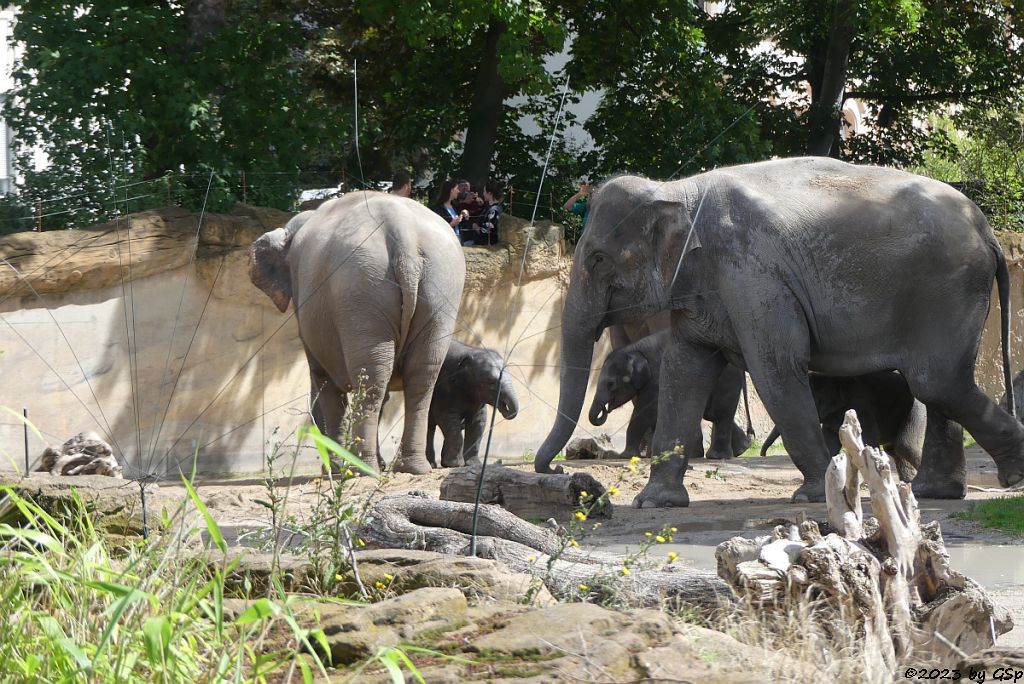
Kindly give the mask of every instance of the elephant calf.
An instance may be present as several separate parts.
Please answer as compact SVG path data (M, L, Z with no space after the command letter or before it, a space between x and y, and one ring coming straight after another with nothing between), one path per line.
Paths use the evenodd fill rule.
M847 410L855 410L862 428L864 444L883 448L892 455L901 479L906 482L912 481L921 463L922 449L925 434L926 408L914 398L904 377L896 372L883 371L854 377L832 377L811 373L809 377L810 387L816 406L824 439L831 455L838 454L842 447L838 435ZM778 428L773 428L761 449L762 457L779 435Z
M604 424L609 413L629 401L633 401L634 409L627 428L625 449L622 457L640 456L641 442L646 434L653 431L656 425L658 406L659 376L664 348L670 337L667 330L641 338L638 342L612 350L604 362L589 415L590 422L597 426ZM751 439L734 421L737 402L744 383L743 372L730 364L723 372L705 408L704 418L713 423L712 445L706 456L710 459L725 459L740 455L748 448Z
M437 467L433 442L435 427L440 426L444 441L441 453L441 465L446 468L479 463L479 453L488 418L486 406L495 404L505 419L514 419L518 412L518 402L507 369L503 374L504 363L497 351L471 346L452 339L435 386L429 410L426 456L432 467Z

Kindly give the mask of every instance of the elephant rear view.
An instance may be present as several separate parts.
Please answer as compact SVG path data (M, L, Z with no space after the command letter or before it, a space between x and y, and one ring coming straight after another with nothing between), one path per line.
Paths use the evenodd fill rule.
M282 313L292 301L310 372L312 413L315 423L326 434L337 439L348 403L347 394L360 385L367 391L356 428L357 454L372 465L377 463L377 431L382 403L388 390L403 390L405 402L405 425L396 470L419 473L430 471L425 455L427 417L432 392L454 329L465 278L465 260L454 234L441 218L415 201L374 192L355 192L325 203L315 211L298 213L285 227L264 234L251 247L250 279L269 296Z

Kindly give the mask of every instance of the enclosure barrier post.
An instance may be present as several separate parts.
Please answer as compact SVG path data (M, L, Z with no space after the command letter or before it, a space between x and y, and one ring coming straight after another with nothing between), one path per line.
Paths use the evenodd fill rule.
M30 471L29 458L28 425L28 411L27 407L23 407L23 413L24 419L23 424L24 446L25 470L25 476L28 477Z
M37 225L36 232L42 232L42 200L38 198L36 204Z

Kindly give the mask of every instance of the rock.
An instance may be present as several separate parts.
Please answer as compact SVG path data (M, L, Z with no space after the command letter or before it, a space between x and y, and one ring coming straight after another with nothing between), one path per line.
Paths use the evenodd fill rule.
M497 561L465 556L455 556L428 551L380 549L356 552L356 556L360 574L365 585L372 586L379 581L388 586L388 591L402 593L424 587L458 587L469 598L477 602L484 600L512 603L529 602L535 605L549 605L554 603L553 597L539 580L527 574L513 572Z
M409 641L426 632L455 628L465 623L467 607L466 599L458 589L444 588L423 588L404 595L364 606L353 605L317 604L320 626L324 633L330 650L331 662L336 666L365 659L382 647L392 646Z
M36 471L47 472L53 475L82 475L93 474L123 479L123 469L114 456L111 446L94 432L89 431L80 433L65 442L59 449L47 446L40 458L40 464Z
M588 438L577 438L570 441L565 450L565 456L566 460L592 460L613 459L621 457L618 451L601 446L594 438L586 437Z
M241 590L248 582L250 595L259 595L268 593L273 583L272 579L275 575L279 580L285 592L302 592L315 590L317 586L317 575L315 566L305 557L288 554L279 554L276 558L271 554L254 552L251 548L233 547L228 549L227 558L228 566L232 568L225 579L226 588ZM211 564L221 567L225 561L217 554L213 554L210 559Z
M0 486L10 487L20 496L33 502L60 522L78 524L83 513L87 513L94 527L105 534L108 542L118 545L119 539L143 536L141 490L137 483L98 475L58 476L37 472L28 477L0 476ZM182 500L164 493L156 484L147 484L146 489L146 512L151 532L163 515L172 516L179 513L192 517L194 513L191 508L182 509ZM10 516L21 517L11 501L4 500L0 505L0 520L6 520Z

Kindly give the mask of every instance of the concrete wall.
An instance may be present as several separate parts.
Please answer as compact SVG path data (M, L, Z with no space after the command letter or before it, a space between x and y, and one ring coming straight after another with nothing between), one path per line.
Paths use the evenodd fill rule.
M18 234L0 239L0 251L22 274L0 266L0 405L20 411L24 405L48 442L56 444L88 428L111 436L130 476L175 477L179 468L190 471L194 453L200 473L261 473L269 442L292 442L295 428L306 421L308 374L292 313L282 314L247 280L247 246L263 232L285 223L287 214L243 207L231 216L207 215L199 227L197 216L171 209L134 215L129 222L100 226L92 230ZM510 218L506 227L511 244L496 248L466 248L468 281L455 337L506 352L522 408L515 421L497 420L492 449L494 456L514 461L538 447L554 419L557 402L561 311L569 267L557 226L539 225L524 259L525 223ZM1015 355L1024 357L1024 279L1022 235L1000 236L1012 265ZM998 312L994 306L980 351L979 382L996 397L1003 391L998 363ZM22 423L0 413L0 470L22 467ZM401 402L399 396L388 403L380 439L386 455L393 452L401 433ZM623 408L599 429L581 424L578 435L610 434L615 448L622 447L628 410ZM771 425L752 389L755 427L762 437ZM300 454L297 471L315 472L318 462L308 450ZM29 445L33 459L43 447L33 435ZM597 369L607 350L603 342L595 356Z

